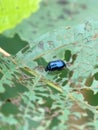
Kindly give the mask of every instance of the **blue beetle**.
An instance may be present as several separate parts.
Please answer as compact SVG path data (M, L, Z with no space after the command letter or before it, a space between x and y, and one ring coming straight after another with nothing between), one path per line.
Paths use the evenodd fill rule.
M45 71L51 71L60 70L65 67L66 67L66 65L64 61L60 60L57 60L49 62L45 69Z

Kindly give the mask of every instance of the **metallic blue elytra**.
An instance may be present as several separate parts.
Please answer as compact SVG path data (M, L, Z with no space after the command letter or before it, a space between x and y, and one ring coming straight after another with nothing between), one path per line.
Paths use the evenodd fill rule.
M45 71L51 71L60 70L65 67L66 67L66 65L64 61L60 60L55 60L57 61L53 61L49 62L45 69Z

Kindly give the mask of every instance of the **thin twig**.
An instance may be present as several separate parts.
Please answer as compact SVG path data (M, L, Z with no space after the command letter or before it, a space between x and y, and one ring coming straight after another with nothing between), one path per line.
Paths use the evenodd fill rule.
M10 54L1 48L0 49L0 54L1 52L4 56L9 57L10 55Z

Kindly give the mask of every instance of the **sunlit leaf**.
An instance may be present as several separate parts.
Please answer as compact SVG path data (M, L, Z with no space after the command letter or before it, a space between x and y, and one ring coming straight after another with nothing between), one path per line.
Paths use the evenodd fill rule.
M0 3L0 33L6 30L7 29L17 26L15 25L21 22L19 21L22 21L22 19L27 18L33 11L33 13L38 9L38 5L40 0L19 0L15 1L11 0L1 0Z

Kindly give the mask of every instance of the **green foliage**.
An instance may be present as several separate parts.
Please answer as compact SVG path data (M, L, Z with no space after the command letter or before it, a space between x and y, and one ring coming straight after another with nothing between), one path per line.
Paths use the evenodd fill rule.
M28 45L18 53L15 57L11 57L7 58L0 55L0 95L1 99L0 106L1 113L0 114L1 118L0 127L6 130L6 127L8 130L12 129L19 130L54 130L62 129L60 130L91 130L89 129L95 130L97 128L98 118L97 111L98 101L97 103L98 95L98 30L97 25L98 27L98 21L94 21L92 20L82 24L68 28L63 27L50 33L48 33L33 41L34 44ZM48 62L57 59L61 59L67 62L67 67L60 71L45 72L45 68Z
M1 0L0 3L0 33L6 30L7 29L11 28L16 26L16 24L20 23L21 20L27 17L33 12L34 12L38 9L38 5L40 1L41 0L19 0L15 1L11 0Z
M79 23L83 22L92 18L95 19L97 19L98 7L98 1L96 0L76 0L43 0L40 5L40 9L34 14L33 14L27 19L22 22L13 29L11 30L6 31L4 34L11 37L17 33L21 38L22 39L27 41L32 44L33 44L33 40L37 38L43 34L53 30L54 29L58 29L62 27L63 26L68 26L70 29L70 26L79 24Z

